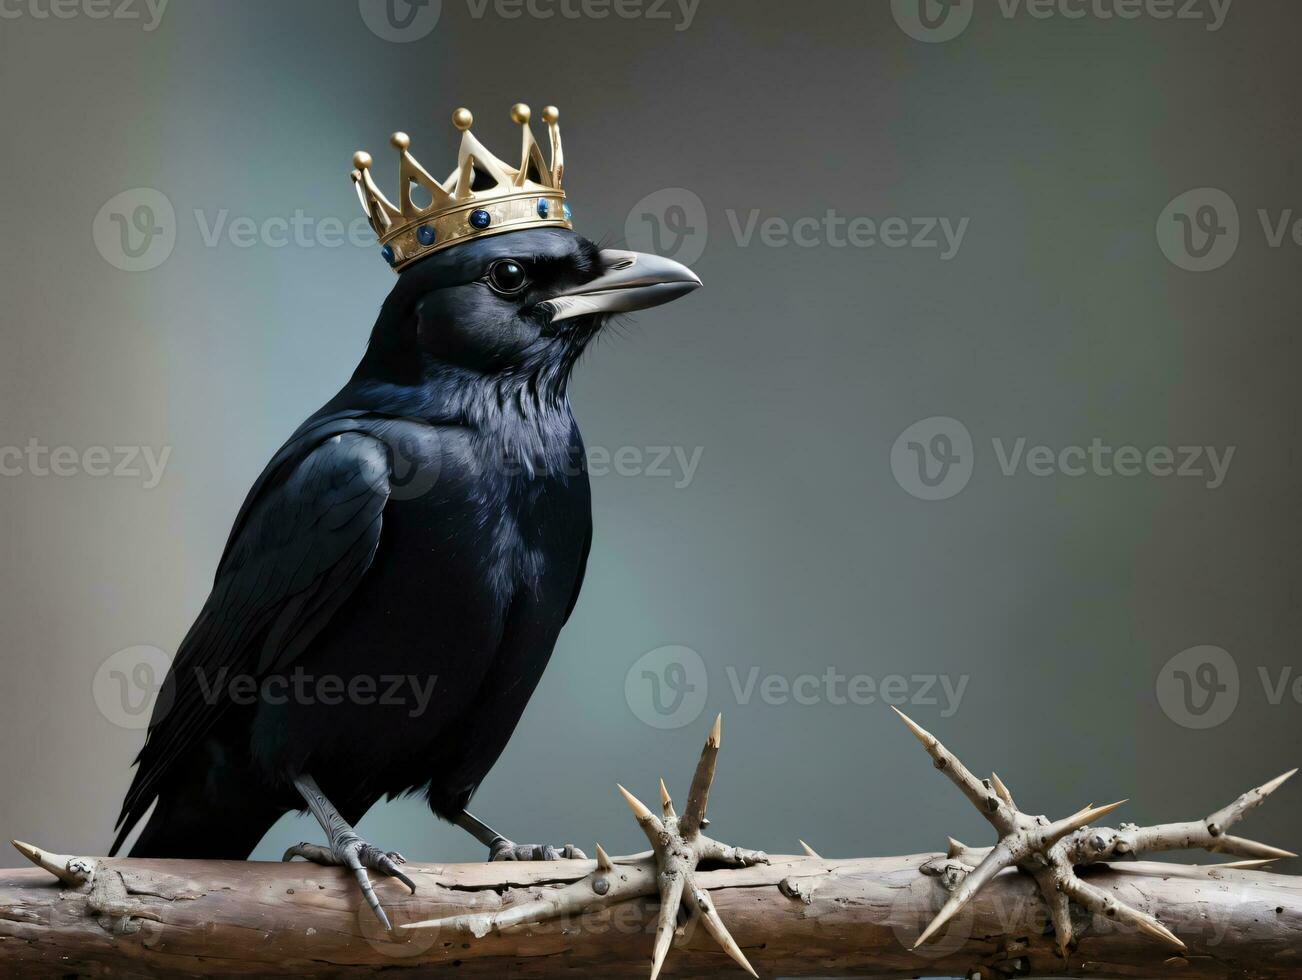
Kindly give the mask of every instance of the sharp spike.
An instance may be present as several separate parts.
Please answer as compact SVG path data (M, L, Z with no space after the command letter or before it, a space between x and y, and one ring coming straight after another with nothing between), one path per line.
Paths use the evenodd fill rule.
M658 846L660 836L664 831L663 826L658 818L639 800L621 785L617 785L619 790L653 847Z
M1216 839L1216 844L1211 850L1215 852L1231 854L1247 858L1281 860L1299 856L1293 852L1244 838L1227 835L1223 835Z
M1068 951L1074 936L1074 930L1071 922L1069 901L1066 895L1056 890L1051 892L1042 886L1041 890L1044 895L1049 906L1051 922L1054 928L1056 944L1061 956L1066 960L1068 956Z
M65 855L49 852L28 843L11 839L12 846L29 861L53 875L65 884L72 886L81 885L90 878L93 870L93 864ZM73 869L73 862L83 865Z
M807 843L803 840L798 840L805 854L809 857L819 859L820 855Z
M991 780L994 788L1000 799L1007 805L1015 809L1016 807L1010 792L997 773L992 773Z
M947 857L952 859L960 856L967 849L966 845L952 837L949 837L948 842Z
M683 817L679 824L683 837L690 839L697 835L706 822L708 799L717 768L717 758L721 741L721 714L718 714L704 745L690 787Z
M1132 924L1147 934L1169 944L1176 949L1185 950L1185 944L1168 929L1154 918L1121 902L1094 886L1072 875L1062 883L1063 890L1072 898L1089 911Z
M1298 770L1294 769L1244 793L1229 805L1208 816L1204 822L1210 828L1215 828L1212 833L1222 833L1243 818L1246 814L1266 800L1272 793L1292 777Z
M752 976L759 977L722 921L708 893L693 883L691 893L698 913L707 931L733 960Z
M607 853L599 843L596 844L597 864L597 870L604 872L608 872L613 869L613 865Z
M1210 870L1233 869L1254 869L1263 867L1274 863L1278 859L1272 858L1266 858L1262 859L1255 859L1227 862L1204 866Z
M661 804L663 813L666 818L671 819L676 816L672 801L663 779L660 779L659 786Z
M654 817L650 810L636 797L624 787L617 783L617 788L636 817L640 821Z
M651 980L656 980L661 970L675 931L678 910L680 906L684 884L684 878L681 874L673 876L661 889L661 905L653 955L653 964L650 976Z
M1100 807L1087 807L1064 819L1054 822L1042 832L1042 837L1045 842L1051 844L1056 842L1071 833L1114 811L1129 801L1122 800Z
M912 946L916 949L923 945L945 925L991 880L1002 871L1016 862L1016 857L1004 842L995 846L977 868L966 876Z
M896 707L891 706L892 710L899 716L910 730L921 743L930 750L934 746L939 743L937 739Z

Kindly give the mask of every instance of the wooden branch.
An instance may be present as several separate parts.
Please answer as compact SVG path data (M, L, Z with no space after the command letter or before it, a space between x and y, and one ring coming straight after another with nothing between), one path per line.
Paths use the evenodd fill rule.
M1119 864L1086 876L1093 887L1151 909L1188 947L1177 958L1141 930L1094 915L1075 916L1077 946L1063 964L1035 880L1011 870L996 877L933 942L912 952L909 948L949 895L942 877L919 872L948 860L942 855L836 860L775 856L769 865L699 872L697 880L760 976L1008 976L1169 977L1191 980L1237 977L1280 978L1302 976L1302 886L1299 879L1253 871L1150 863ZM644 898L538 925L513 927L478 938L452 930L413 931L398 938L384 934L347 872L300 863L101 859L90 882L70 888L37 867L0 872L0 977L357 976L385 967L414 977L523 978L586 976L646 978L659 915L656 901ZM405 866L418 888L416 896L391 879L375 882L395 924L499 909L587 875L595 861ZM702 927L687 921L664 968L667 977L744 976Z
M395 928L385 932L346 871L312 864L74 858L14 842L35 868L0 872L0 977L353 976L387 969L415 977L627 977L740 975L738 965L764 976L966 977L1291 978L1302 976L1302 879L1263 873L1258 867L1290 852L1224 833L1288 779L1275 778L1201 820L1151 827L1092 828L1085 824L1117 807L1086 808L1058 821L1021 812L999 776L979 780L930 733L904 718L937 766L986 815L999 837L994 847L972 848L951 840L948 854L827 860L801 841L804 856L774 857L725 845L702 833L720 740L719 722L709 735L680 819L662 781L660 818L620 786L653 850L612 859L599 844L595 861L403 866L417 887L414 895L392 877L374 883ZM1189 847L1252 856L1252 860L1203 867L1133 861L1137 853Z

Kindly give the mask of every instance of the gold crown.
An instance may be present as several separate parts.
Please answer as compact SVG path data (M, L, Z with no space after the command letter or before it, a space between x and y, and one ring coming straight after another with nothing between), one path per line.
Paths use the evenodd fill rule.
M522 126L521 166L513 168L491 153L469 132L474 120L470 110L458 107L451 120L462 135L457 167L443 183L435 180L409 152L410 138L405 132L393 133L389 143L400 152L400 178L399 203L395 206L378 188L370 175L371 155L359 150L354 156L352 177L364 210L379 239L385 260L397 271L427 255L476 238L517 230L541 227L572 228L570 208L561 189L564 166L557 107L547 105L541 113L550 136L551 164L547 166L530 127L531 109L521 102L511 108L511 119ZM422 208L412 201L413 185L418 185L432 197L428 206Z

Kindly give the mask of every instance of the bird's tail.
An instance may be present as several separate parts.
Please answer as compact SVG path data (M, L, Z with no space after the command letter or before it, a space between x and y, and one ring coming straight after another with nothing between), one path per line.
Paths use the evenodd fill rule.
M228 860L245 860L273 825L287 810L242 799L237 807L210 806L190 796L164 794L160 799L128 856L135 858L178 858ZM132 828L124 825L110 851L110 857L118 852Z

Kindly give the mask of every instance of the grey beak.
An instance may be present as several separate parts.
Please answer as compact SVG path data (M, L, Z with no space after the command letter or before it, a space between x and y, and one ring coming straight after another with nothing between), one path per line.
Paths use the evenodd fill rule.
M588 314L607 314L633 312L670 302L693 291L702 285L701 280L688 268L672 260L644 253L608 249L599 252L604 274L580 287L547 300L540 304L552 310L552 322Z

